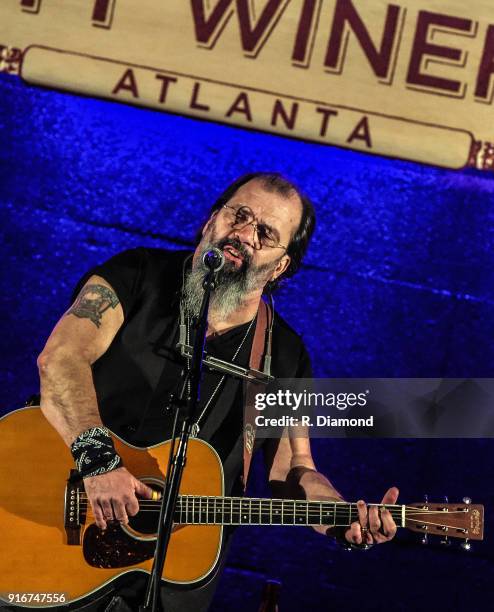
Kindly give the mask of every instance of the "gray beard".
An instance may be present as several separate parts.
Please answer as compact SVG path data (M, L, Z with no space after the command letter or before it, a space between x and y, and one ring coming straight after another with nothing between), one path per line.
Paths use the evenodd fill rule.
M217 274L217 285L211 295L210 302L210 312L220 319L225 320L234 312L241 307L246 295L252 291L263 287L267 271L274 265L270 263L254 269L252 265L244 266L238 270L232 262L226 260L224 266ZM209 244L201 253L200 257L186 277L183 292L183 297L185 309L188 315L194 317L199 316L203 295L203 282L207 270L202 261L202 255L211 248Z

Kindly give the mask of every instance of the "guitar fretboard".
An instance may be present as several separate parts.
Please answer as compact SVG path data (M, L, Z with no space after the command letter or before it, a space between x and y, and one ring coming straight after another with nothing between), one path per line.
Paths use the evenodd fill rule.
M181 524L274 525L299 525L303 526L316 525L347 526L358 519L358 512L356 504L340 502L246 498L232 497L214 497L181 495L179 498L175 512L174 522ZM387 506L398 526L404 526L403 506Z

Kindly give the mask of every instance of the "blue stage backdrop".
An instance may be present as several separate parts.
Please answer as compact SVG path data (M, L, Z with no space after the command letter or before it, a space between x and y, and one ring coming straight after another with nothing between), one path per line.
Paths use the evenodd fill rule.
M281 171L297 181L316 202L319 224L302 271L279 292L278 310L305 337L317 376L334 377L492 377L494 362L494 175L474 171L454 172L309 144L96 100L27 87L14 77L0 76L0 197L2 220L2 412L13 410L38 389L36 358L54 324L66 308L74 284L89 267L126 248L138 246L182 248L192 245L193 236L213 200L231 180L243 173L260 169ZM494 503L492 440L316 440L314 452L319 469L328 475L349 500L377 501L388 486L398 485L404 501L419 501L426 491L432 500L446 494L455 502L467 494L487 506L486 540L467 556L454 547L421 547L413 537L400 533L394 542L365 553L345 553L307 528L243 528L238 532L212 609L239 612L256 611L265 578L281 579L281 611L320 610L474 610L493 598L492 508ZM262 465L256 458L252 488L254 494L267 493Z

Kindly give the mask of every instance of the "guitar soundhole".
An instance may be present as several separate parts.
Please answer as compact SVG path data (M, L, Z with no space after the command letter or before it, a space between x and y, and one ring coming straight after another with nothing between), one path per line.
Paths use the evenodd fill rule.
M139 499L139 503L140 509L137 515L133 517L129 517L129 527L134 531L144 535L152 535L156 534L159 515L161 505L160 501L155 501L143 499ZM163 490L163 486L155 481L146 479L141 480L154 490L162 494Z

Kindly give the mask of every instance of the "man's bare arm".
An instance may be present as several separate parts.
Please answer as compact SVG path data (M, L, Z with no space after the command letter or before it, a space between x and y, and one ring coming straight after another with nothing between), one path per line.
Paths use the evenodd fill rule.
M309 499L329 499L339 501L343 500L342 496L325 476L317 471L312 457L309 437L291 437L283 434L276 449L272 446L267 449L265 457L269 472L269 481L274 493L284 497L298 497L302 495Z
M325 476L317 471L312 457L309 438L305 436L286 436L282 437L275 452L268 450L265 457L269 470L269 479L274 495L298 497L303 496L307 499L312 500L345 501L342 496ZM369 528L366 543L383 543L393 538L396 532L396 526L389 510L378 510L377 506L372 506L369 512L366 504L362 499L357 502L359 520L352 523L345 533L345 539L355 544L362 544L362 527ZM380 504L394 504L399 496L397 487L391 487L384 496ZM314 526L315 531L324 535L335 534L327 526Z
M38 359L41 387L41 408L45 416L69 446L82 431L101 423L92 376L91 366L108 348L123 322L123 310L113 289L102 277L92 276L81 290L74 303L58 322Z
M46 418L59 433L68 446L85 430L102 424L93 382L91 366L107 350L122 324L124 319L122 307L112 287L102 277L92 276L82 289L74 303L58 322L38 359L41 385L41 409ZM123 466L103 474L84 478L84 486L94 514L96 524L103 529L107 526L107 521L116 520L124 524L128 522L128 515L133 516L140 510L136 494L149 499L152 495L152 490L129 473Z

